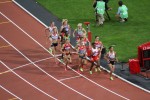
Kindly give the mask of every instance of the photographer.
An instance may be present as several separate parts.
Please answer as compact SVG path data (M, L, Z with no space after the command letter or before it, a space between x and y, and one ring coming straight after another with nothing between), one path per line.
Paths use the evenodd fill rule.
M93 5L94 9L95 7L96 16L96 20L97 26L102 25L103 25L105 18L104 20L105 7L105 2L102 0L97 0Z
M113 9L107 6L109 5L107 5L109 1L110 0L103 0L105 3L105 10L111 10ZM97 3L98 0L94 0L93 5L94 9L96 7Z

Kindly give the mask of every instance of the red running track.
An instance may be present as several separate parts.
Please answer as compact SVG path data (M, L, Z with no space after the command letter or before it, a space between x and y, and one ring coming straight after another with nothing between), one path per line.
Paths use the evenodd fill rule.
M1 11L0 20L0 36L1 34L0 43L0 59L2 62L0 65L0 85L4 87L22 99L42 100L57 99L67 100L70 99L74 100L78 99L82 100L86 99L92 99L96 100L103 99L110 99L115 100L128 99L139 100L143 99L148 100L150 96L149 94L116 78L114 81L110 81L108 73L102 71L101 73L94 73L93 75L89 75L88 71L85 71L83 74L85 77L80 76L79 74L74 72L70 70L66 72L64 70L64 65L60 64L56 65L54 62L54 58L43 48L48 48L48 46L45 42L44 31L45 27L43 26L33 18L12 2L8 2L4 3L0 3L0 13ZM2 95L0 96L0 100L4 100L8 99L17 98L1 88L0 91ZM16 68L13 73L7 70L6 66L12 69ZM74 63L77 63L77 58L75 55L73 58ZM43 47L39 46L40 43ZM74 64L73 67L77 67ZM36 40L39 44L34 41ZM16 76L19 75L20 77Z

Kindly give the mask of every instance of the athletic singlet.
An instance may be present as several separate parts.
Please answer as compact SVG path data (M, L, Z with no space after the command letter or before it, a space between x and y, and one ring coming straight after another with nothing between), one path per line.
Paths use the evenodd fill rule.
M96 47L95 50L93 47L92 50L93 55L91 56L98 56L99 55L99 51Z
M115 59L115 52L113 50L112 54L109 50L108 54L108 58L109 56L110 61L114 61Z
M70 50L71 46L70 44L64 44L64 50Z
M69 30L69 27L70 26L66 25L62 27L65 28L65 29L68 33Z
M58 34L52 34L51 37L53 40L57 40L58 38Z
M81 54L85 54L86 52L86 46L79 46L79 53Z
M87 38L83 38L85 39L81 42L85 45L86 45L88 41L88 39Z
M81 37L83 34L83 29L77 29L77 36Z
M98 48L102 47L102 43L99 41L95 41L95 46Z
M49 32L52 33L53 31L53 29L54 27L49 26Z

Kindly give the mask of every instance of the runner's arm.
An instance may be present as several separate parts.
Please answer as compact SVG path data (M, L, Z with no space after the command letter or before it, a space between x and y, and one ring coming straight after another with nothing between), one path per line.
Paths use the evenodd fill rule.
M104 56L104 59L108 62L109 62L108 53Z
M83 33L87 34L86 30L83 28L82 27Z
M77 29L75 29L73 33L73 37L75 37L75 33Z
M69 29L69 33L71 36L71 29L70 25L68 25Z
M115 59L117 63L118 61L118 59L115 51Z

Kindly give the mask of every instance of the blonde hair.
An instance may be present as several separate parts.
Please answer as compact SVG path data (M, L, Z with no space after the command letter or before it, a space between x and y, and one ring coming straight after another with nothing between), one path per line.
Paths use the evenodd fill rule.
M62 19L62 23L63 25L65 21L69 22L68 21L67 19Z
M82 26L82 23L78 23L77 27L78 26Z

